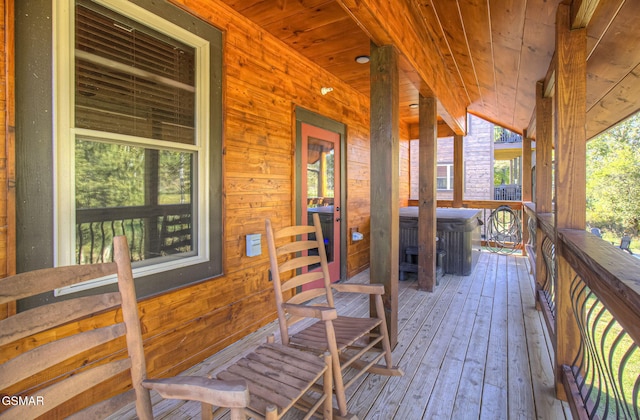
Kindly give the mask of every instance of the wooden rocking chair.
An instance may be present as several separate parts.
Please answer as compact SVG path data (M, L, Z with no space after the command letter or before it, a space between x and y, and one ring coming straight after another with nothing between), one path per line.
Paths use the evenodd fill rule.
M42 416L58 418L74 413L71 418L83 419L104 418L134 401L138 419L153 418L150 390L155 390L164 398L198 401L202 406L202 419L212 419L214 407L230 409L232 419L244 419L248 415L255 418L275 419L300 400L319 378L324 378L324 387L319 389L321 397L315 402L304 401L304 408L312 414L319 408L328 419L332 416L331 396L332 380L330 355L324 359L278 344L265 344L220 375L238 380L220 380L191 376L156 379L148 379L128 246L125 237L115 237L114 242L114 263L69 266L34 271L0 279L0 304L6 303L91 279L112 275L117 275L118 291L52 303L22 312L0 321L0 394L10 401L24 402L0 406L0 418L30 419ZM89 407L77 406L83 400L75 398L93 388L104 383L103 388L122 389L123 393ZM128 354L114 357L112 341L126 339ZM108 310L113 314L100 319L100 328L82 320ZM279 380L288 388L264 390ZM134 390L126 391L127 376L131 381ZM121 308L123 322L116 322L119 314L114 308ZM284 370L283 366L298 366L296 370Z
M382 298L384 287L378 284L331 284L322 231L318 214L313 214L314 225L292 226L274 232L270 219L265 220L271 271L275 293L281 338L283 343L297 348L320 353L328 350L332 357L334 380L334 388L340 416L348 416L346 404L345 390L366 372L394 376L403 376L402 370L392 365L392 357ZM344 292L374 295L377 317L362 318L341 316L337 315L332 290ZM292 325L306 318L315 318L312 324L298 332L291 332ZM322 280L322 287L295 293L298 287ZM360 370L345 384L343 374L350 367ZM383 358L385 364L379 364ZM312 233L316 238L309 238Z

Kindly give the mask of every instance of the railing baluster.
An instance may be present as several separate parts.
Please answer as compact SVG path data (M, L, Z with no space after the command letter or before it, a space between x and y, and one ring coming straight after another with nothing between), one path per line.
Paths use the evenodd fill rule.
M640 418L640 374L634 383L632 400L635 418Z
M84 237L83 232L79 224L77 231L77 258L76 263L79 264L82 262L82 253L84 244L83 241Z
M90 236L91 240L90 241L90 258L89 263L92 264L94 263L94 253L95 239L93 223L89 223Z
M101 235L101 245L100 260L101 262L105 262L104 259L105 239L104 221L100 223Z
M130 254L131 256L135 255L134 250L136 239L135 228L134 223L134 219L130 219L130 223L131 232L130 243L129 248L130 246Z

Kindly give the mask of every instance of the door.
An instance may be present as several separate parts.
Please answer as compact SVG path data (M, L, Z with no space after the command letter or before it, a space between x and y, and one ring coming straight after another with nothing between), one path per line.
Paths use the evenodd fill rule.
M302 143L301 152L302 168L301 173L302 183L300 204L302 223L313 224L313 214L318 213L321 222L331 281L334 282L340 279L341 235L340 170L340 134L304 123L302 123L301 130ZM318 284L310 288L322 286Z

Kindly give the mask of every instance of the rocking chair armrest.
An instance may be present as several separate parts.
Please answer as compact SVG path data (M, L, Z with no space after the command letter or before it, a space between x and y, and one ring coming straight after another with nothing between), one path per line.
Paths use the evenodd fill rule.
M380 284L339 284L332 284L331 286L334 290L342 292L351 293L361 293L375 295L384 295L384 285Z
M143 387L148 389L157 391L162 398L169 399L188 400L197 401L213 405L213 406L231 408L243 408L248 406L249 400L249 392L247 384L244 380L224 381L195 376L177 376L177 377L154 379L145 379L142 383Z
M337 312L335 308L320 306L311 306L298 304L284 303L283 308L287 310L291 315L310 318L316 318L324 321L328 320L332 320L337 318Z

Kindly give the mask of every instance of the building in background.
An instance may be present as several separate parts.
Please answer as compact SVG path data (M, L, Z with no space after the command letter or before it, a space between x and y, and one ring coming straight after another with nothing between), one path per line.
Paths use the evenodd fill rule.
M463 195L463 200L521 200L522 194L522 179L521 172L522 150L522 136L473 115L468 116L468 131L463 141L463 162L464 166ZM453 200L453 178L454 174L453 165L453 137L438 138L437 153L437 196L439 200ZM418 139L413 139L410 145L410 199L418 199Z

